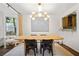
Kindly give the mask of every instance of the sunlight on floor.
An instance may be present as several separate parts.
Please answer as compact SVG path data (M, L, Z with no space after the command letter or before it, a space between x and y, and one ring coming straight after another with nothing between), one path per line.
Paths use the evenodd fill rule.
M55 44L55 47L54 52L55 50L54 54L58 56L73 56L73 54L72 54L64 48L57 44Z

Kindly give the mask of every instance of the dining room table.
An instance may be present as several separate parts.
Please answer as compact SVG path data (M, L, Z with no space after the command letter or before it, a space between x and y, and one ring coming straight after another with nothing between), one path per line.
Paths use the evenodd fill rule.
M28 36L24 35L22 36L18 36L18 38L16 39L23 40L27 40L25 39L31 40L35 39L36 40L44 40L42 39L47 40L51 40L49 39L56 40L63 40L65 38L63 36L57 35L48 35L44 36L36 35L37 36L26 35Z

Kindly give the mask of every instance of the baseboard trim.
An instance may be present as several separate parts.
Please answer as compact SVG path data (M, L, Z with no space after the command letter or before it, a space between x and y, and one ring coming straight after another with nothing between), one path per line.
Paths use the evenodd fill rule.
M58 44L67 50L75 56L79 56L79 52L73 49L65 44L59 44L58 42Z

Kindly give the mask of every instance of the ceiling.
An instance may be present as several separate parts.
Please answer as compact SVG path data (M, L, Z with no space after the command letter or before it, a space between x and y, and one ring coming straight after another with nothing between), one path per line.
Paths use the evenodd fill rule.
M66 11L70 8L76 5L78 3L45 3L43 4L42 2L42 10L46 12L48 12L48 14L50 14L55 15L60 14ZM34 11L37 12L38 10L38 3L8 3L13 7L23 15L26 14L30 14Z

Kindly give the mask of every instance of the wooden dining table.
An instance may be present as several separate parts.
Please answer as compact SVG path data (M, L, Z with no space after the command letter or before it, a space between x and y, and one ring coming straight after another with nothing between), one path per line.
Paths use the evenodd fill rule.
M18 38L16 39L18 39L22 42L24 42L24 40L35 40L39 41L44 40L48 40L59 41L62 45L63 43L63 41L64 37L59 35L47 35L43 36L37 35L36 36L28 35L27 36L23 35L24 36L18 36Z
M41 35L34 36L28 35L26 36L22 35L24 36L20 36L16 39L23 40L27 40L25 39L30 40L34 40L32 39L37 40L51 40L49 39L56 40L63 40L65 38L63 36L57 35L52 35L40 36Z

